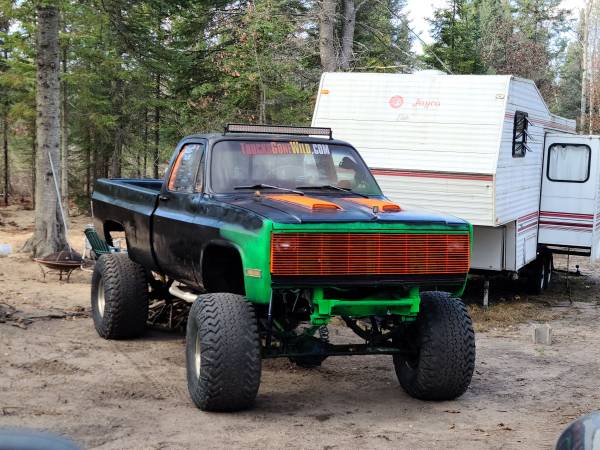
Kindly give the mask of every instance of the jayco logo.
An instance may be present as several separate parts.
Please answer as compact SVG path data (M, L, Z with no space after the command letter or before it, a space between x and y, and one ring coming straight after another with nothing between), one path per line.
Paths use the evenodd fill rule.
M431 109L438 108L440 105L440 101L436 99L423 99L419 98L413 103L412 107L415 108Z
M402 107L404 100L402 96L398 95L397 95L395 96L394 96L389 99L389 106L395 109Z

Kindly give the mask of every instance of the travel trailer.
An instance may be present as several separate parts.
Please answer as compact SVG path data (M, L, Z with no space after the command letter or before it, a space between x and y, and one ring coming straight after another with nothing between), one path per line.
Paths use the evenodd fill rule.
M551 282L553 253L565 253L590 256L594 260L600 258L600 137L576 135L575 121L552 115L533 81L511 76L481 75L448 75L430 72L413 74L325 73L321 79L312 125L322 127L332 127L335 138L351 141L360 152L388 197L403 207L422 207L458 216L472 223L474 230L471 271L504 272L514 276L527 275L533 292L540 292Z

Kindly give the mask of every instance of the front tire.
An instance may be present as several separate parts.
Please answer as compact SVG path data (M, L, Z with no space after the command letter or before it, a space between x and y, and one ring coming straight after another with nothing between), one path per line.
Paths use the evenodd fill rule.
M106 339L125 339L138 337L144 333L148 316L148 289L146 273L143 267L130 259L127 253L102 254L96 263L92 277L91 302L92 316L96 330L100 336Z
M449 293L437 292L426 292L421 294L421 305L414 332L408 339L413 339L417 351L412 356L394 355L393 360L398 379L403 389L411 396L419 399L440 401L456 399L466 391L471 381L475 363L475 340L471 319L464 304L460 299L452 298Z
M186 362L188 389L193 402L200 409L206 411L235 411L249 408L254 402L260 385L261 369L261 348L257 322L252 304L239 295L225 293L201 294L191 307L187 324L186 343Z

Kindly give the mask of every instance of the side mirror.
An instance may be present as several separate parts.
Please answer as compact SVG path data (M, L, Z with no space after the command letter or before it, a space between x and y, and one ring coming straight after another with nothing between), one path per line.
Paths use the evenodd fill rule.
M580 417L569 425L563 432L559 438L556 445L556 450L600 450L600 410L590 414Z

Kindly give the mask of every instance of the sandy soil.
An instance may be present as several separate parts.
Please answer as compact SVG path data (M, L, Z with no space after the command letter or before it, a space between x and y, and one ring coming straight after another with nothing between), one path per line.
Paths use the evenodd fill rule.
M579 263L585 276L570 279L571 306L564 276L556 281L550 292L531 303L519 283L496 279L492 284L492 299L496 304L486 312L474 307L478 332L476 373L469 391L457 401L438 403L421 402L408 397L397 384L390 357L329 358L320 369L301 370L282 360L264 362L262 383L255 410L232 414L202 413L191 404L186 391L183 335L152 330L144 339L122 342L101 340L95 333L89 313L89 273L76 272L68 285L51 276L44 281L38 268L26 255L16 253L0 260L0 307L23 320L0 323L0 426L22 426L49 430L69 436L85 448L109 449L274 448L550 448L566 424L575 417L600 408L600 331L598 327L600 290L596 269L581 259L570 263ZM32 213L11 207L1 210L0 243L10 243L17 251L31 233ZM551 346L534 345L531 340L532 322L549 319L555 338ZM71 242L77 249L82 246L82 228L89 218L74 218ZM475 281L466 298L478 300L480 284Z

